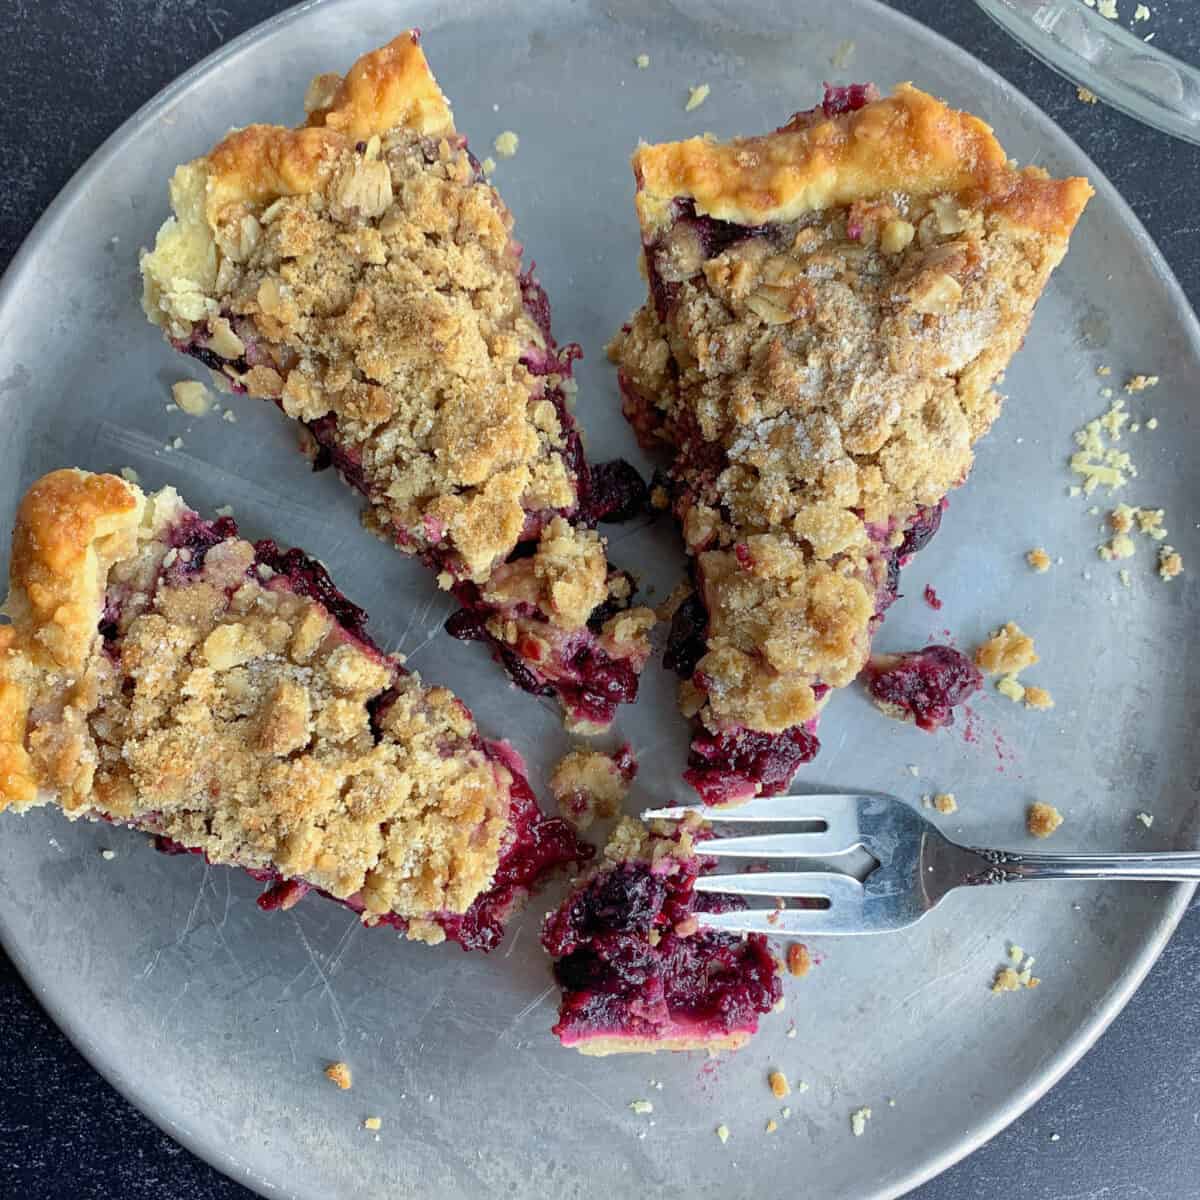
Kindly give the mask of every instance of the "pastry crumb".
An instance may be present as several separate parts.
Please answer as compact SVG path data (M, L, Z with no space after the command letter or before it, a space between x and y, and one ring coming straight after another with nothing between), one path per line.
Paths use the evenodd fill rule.
M727 1143L730 1133L728 1126L723 1123L717 1126L715 1130L715 1134L722 1144Z
M1152 416L1146 422L1146 428L1152 431L1157 429L1159 423L1157 418Z
M1111 375L1111 367L1104 365L1100 365L1095 372L1099 376L1107 376Z
M1078 99L1083 103L1095 105L1098 101L1098 96L1089 89L1083 86L1077 86L1076 90Z
M481 168L485 176L490 176L496 169L496 160L490 156L486 156L481 163Z
M650 65L650 59L649 55L645 53L641 53L636 56L634 61L637 68L641 70L647 69Z
M1020 986L1018 973L1013 967L1004 967L997 970L990 990L995 994L1011 991L1018 991Z
M1139 22L1149 20L1151 16L1151 12L1148 6L1144 3L1140 3L1136 6L1133 18L1134 22Z
M1039 573L1046 573L1052 564L1052 560L1044 548L1038 547L1027 552L1026 557L1027 562L1032 569Z
M230 505L224 505L217 507L214 511L216 516L221 517L232 517L234 514L234 508Z
M1132 587L1132 578L1128 568L1121 568L1118 573L1118 577L1120 582L1123 587L1128 588Z
M1002 677L996 684L997 691L1014 703L1021 703L1025 696L1025 687L1020 683L1015 674L1010 674Z
M352 1086L352 1074L349 1065L341 1061L329 1064L324 1070L325 1076L341 1090L350 1090Z
M1055 806L1042 802L1035 802L1027 808L1026 827L1030 834L1039 838L1046 838L1050 836L1062 825L1064 818Z
M500 158L508 159L515 155L519 146L519 137L513 130L505 130L494 139L494 149Z
M551 775L550 786L561 815L578 830L588 829L596 819L609 819L617 815L637 768L631 747L627 744L613 755L597 751L578 749L570 752L559 761Z
M130 467L122 467L119 473L122 479L131 484L138 485L140 481L140 477L137 471Z
M787 947L786 962L789 973L794 977L802 978L808 974L812 964L810 954L806 945L802 943L794 942Z
M1015 675L1025 668L1040 661L1032 638L1015 623L1010 621L977 648L974 658L976 665L987 674Z
M363 1123L364 1127L368 1130L377 1131L381 1128L382 1123L380 1118L376 1116L366 1117Z
M1183 572L1184 568L1182 555L1171 546L1165 545L1159 549L1158 558L1158 573L1161 579L1165 581L1173 580Z
M778 1099L782 1099L790 1095L791 1089L785 1074L779 1070L773 1070L768 1076L768 1080L773 1096Z
M856 49L856 43L851 40L844 40L838 44L830 58L831 65L838 69L844 69L853 57Z
M1083 478L1081 493L1088 496L1100 485L1112 491L1121 487L1138 473L1129 454L1107 443L1120 441L1122 427L1130 420L1122 398L1116 398L1103 415L1088 422L1073 435L1079 449L1068 459L1071 470ZM1111 395L1111 389L1105 388L1102 393Z
M958 811L958 805L954 793L938 793L933 796L932 801L932 805L936 810L944 815L948 815Z
M1151 828L1155 819L1153 815L1140 810L1136 815L1136 819L1147 829Z
M702 105L708 97L711 90L709 84L703 84L696 86L689 87L689 97L685 106L685 111L689 112L693 111Z
M766 1123L765 1128L765 1132L769 1134L777 1131L778 1125L774 1119L769 1119Z
M1101 544L1098 548L1098 554L1104 561L1111 561L1129 558L1133 556L1136 550L1136 545L1131 537L1125 533L1116 533L1109 542Z
M236 423L237 418L235 413L232 409L227 409L222 413L223 420L229 423Z
M1115 21L1119 19L1119 13L1117 7L1116 0L1096 0L1096 8L1100 15L1107 19Z
M872 1109L866 1105L851 1112L850 1117L851 1130L854 1137L861 1137L865 1131L867 1122L872 1116Z
M1155 387L1159 382L1159 376L1155 375L1136 374L1125 383L1124 390L1131 394L1140 392Z
M654 1110L653 1102L643 1099L638 1099L630 1102L629 1107L635 1114L642 1115L651 1114Z
M804 1094L810 1090L810 1086L807 1082L802 1080L797 1083L795 1091L800 1094Z
M1023 702L1026 708L1037 710L1046 710L1054 707L1055 703L1051 694L1045 689L1034 685L1024 686Z
M203 383L193 380L181 380L172 385L173 400L180 410L191 416L198 417L205 415L211 408L211 395L208 389Z
M116 857L115 851L108 849L104 849L100 852L102 860L109 861L113 861Z

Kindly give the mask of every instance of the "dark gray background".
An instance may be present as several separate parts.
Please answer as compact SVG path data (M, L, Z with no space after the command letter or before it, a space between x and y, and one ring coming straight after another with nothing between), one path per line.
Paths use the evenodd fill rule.
M1092 1051L1043 1101L977 1153L912 1195L920 1200L959 1200L1019 1195L1025 1200L1189 1200L1200 1194L1200 1010L1194 986L1200 964L1200 905L1197 901L1140 991ZM101 140L176 75L233 36L289 5L281 0L0 0L0 266L5 266L44 208ZM0 950L0 1200L70 1197L87 1200L247 1200L251 1194L181 1149L96 1075L51 1022ZM1194 306L1200 297L1200 262L1195 253L1200 226L1200 150L1148 130L1104 107L1080 104L1073 87L1028 56L965 0L896 0L894 6L924 21L981 58L1038 103L1075 139L1125 195L1170 262ZM1194 62L1200 59L1200 5L1194 0L1160 0L1138 32L1156 31L1157 43ZM1127 24L1136 0L1118 0Z

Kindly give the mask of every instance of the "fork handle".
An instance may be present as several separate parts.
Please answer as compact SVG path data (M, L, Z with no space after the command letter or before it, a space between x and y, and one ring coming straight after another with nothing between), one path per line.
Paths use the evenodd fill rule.
M1177 882L1200 882L1200 851L1099 854L1072 854L1024 853L974 848L969 852L980 860L978 869L967 868L960 885L992 884L1051 878L1102 879Z

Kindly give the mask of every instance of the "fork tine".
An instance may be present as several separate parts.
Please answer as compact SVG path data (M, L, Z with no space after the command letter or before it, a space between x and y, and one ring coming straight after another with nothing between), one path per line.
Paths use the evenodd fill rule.
M748 872L720 875L700 875L695 882L695 890L705 892L717 892L747 896L825 898L834 903L849 903L861 905L864 892L862 883L854 877L836 872L803 871L799 872Z
M706 839L698 844L701 853L718 857L767 859L776 858L824 858L843 854L861 843L861 838L831 829L811 832L797 831L775 834L763 834L737 837Z
M738 823L745 822L824 821L831 823L835 819L856 819L859 801L876 798L873 793L816 793L755 797L743 803L720 806L691 805L671 806L646 810L641 815L643 820L661 819L678 820L693 813L710 822Z
M701 928L734 934L757 933L775 937L812 936L839 936L884 931L879 928L865 928L860 907L849 905L835 905L828 909L751 910L696 914Z
M679 819L693 812L704 820L723 823L806 822L823 824L824 828L809 831L795 830L784 834L711 839L703 843L703 853L739 857L825 857L844 853L862 843L859 821L860 794L819 794L755 798L741 805L725 807L695 806L664 807L643 812L642 819Z

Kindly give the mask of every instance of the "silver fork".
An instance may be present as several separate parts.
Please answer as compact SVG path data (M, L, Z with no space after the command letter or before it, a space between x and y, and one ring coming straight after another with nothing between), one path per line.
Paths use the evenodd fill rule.
M732 932L756 932L771 935L852 935L900 930L917 922L954 888L1042 879L1105 879L1189 882L1200 880L1200 852L1089 854L1032 853L963 847L951 841L907 802L885 793L807 794L757 798L733 807L680 806L646 810L642 819L678 820L691 813L718 824L806 823L811 829L712 838L698 844L704 855L767 861L834 859L861 848L877 862L863 877L828 869L765 871L702 875L695 884L698 890L789 902L802 901L802 906L696 914L704 927Z

